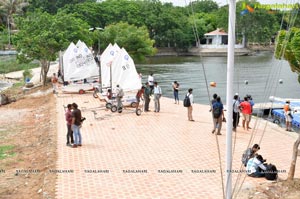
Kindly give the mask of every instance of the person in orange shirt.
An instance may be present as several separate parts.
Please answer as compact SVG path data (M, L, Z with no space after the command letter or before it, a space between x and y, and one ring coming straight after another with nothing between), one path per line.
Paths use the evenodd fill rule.
M252 112L251 108L251 104L248 101L248 97L244 97L244 101L240 104L241 110L242 108L243 119L242 124L244 129L249 130L250 116ZM246 125L246 129L245 127Z
M284 113L286 122L286 131L292 131L291 128L291 123L293 118L292 118L290 106L290 101L288 100L287 99L286 103L283 108L284 109Z

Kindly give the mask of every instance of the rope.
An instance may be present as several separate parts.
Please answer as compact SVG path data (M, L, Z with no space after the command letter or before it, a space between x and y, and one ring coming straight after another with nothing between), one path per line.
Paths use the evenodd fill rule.
M285 40L288 41L290 36L290 30L291 26L293 26L297 17L298 11L298 9L292 19L292 17L290 17L290 21L293 22L289 24L289 30L287 34L286 35ZM264 127L262 135L259 141L259 145L260 145L265 134L268 123L266 122ZM235 195L237 195L233 198L236 198L241 189L243 184L246 177L246 175L245 174L242 182ZM267 83L270 82L271 73L270 72L268 78L266 82L265 89L265 91L268 90L271 92L271 89L266 89L268 88L268 84ZM251 140L253 140L257 132L257 131L254 132L254 128L250 139L248 144L248 148L250 146ZM280 52L281 56L282 55L284 54L281 52L285 52L286 46L287 43L284 42ZM239 174L233 192L234 193L239 180L240 180L240 175L242 174ZM279 69L276 76L279 76L280 73L282 68L282 61L279 68ZM274 92L276 93L277 92L278 84L275 83L275 88ZM273 102L272 101L271 108L269 113L269 117L270 117L272 110L273 106ZM280 30L282 29L284 14L282 18ZM275 80L276 82L276 78L272 78L274 82ZM257 124L257 120L259 119L256 119L255 127ZM267 96L267 92L263 92L266 94ZM275 50L277 48L277 44L276 46ZM254 137L253 134L254 133L255 133ZM241 167L239 168L242 168L242 164ZM261 106L260 108L262 108ZM271 69L272 71L272 68Z
M220 147L217 134L216 136L216 140L218 153L219 164L220 168L221 182L223 197L225 199L225 191L224 187L223 170L221 162L221 158ZM212 106L211 101L209 89L206 72L203 61L203 57L200 52L201 67L202 66L204 78L205 80L206 89L208 97L208 100L212 111ZM196 25L195 19L196 18L192 17L193 21L193 28L195 36L196 39L197 37L197 42L200 41L199 36ZM190 0L190 4L192 15L193 16L194 16L194 12L193 5L191 1L192 0ZM200 45L197 47L200 48ZM186 0L185 0L185 4L186 2ZM190 14L189 11L188 14ZM187 5L186 7L188 7ZM213 116L213 113L212 114Z

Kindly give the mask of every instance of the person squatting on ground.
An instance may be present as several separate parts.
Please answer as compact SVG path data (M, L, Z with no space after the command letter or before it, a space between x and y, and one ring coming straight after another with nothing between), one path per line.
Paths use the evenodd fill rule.
M116 93L117 105L117 109L118 111L121 107L122 109L122 101L121 101L124 95L123 89L118 85L116 87Z
M151 91L152 94L154 87L154 80L153 73L151 73L148 77L148 81Z
M143 101L144 99L143 100L145 88L143 85L140 90L139 89L136 95L136 102L137 100L136 111L139 109L140 100L142 99Z
M179 83L177 81L174 81L173 85L172 83L173 92L175 101L175 105L176 103L179 104Z
M190 102L190 104L191 105L187 106L188 114L188 120L191 121L195 121L193 118L192 114L193 110L193 108L192 104L194 103L193 98L193 93L192 95L193 89L191 88L189 89L188 90L188 94L187 92L186 97L188 97Z
M283 108L284 109L284 113L286 124L286 131L292 131L291 126L293 118L291 114L290 103L289 99L288 101L287 99L286 103Z
M237 92L234 96L233 101L233 131L236 131L236 129L239 123L240 113L240 104L238 99L238 95Z
M73 103L72 106L73 110L72 115L72 128L73 132L74 140L73 148L75 148L82 145L82 139L80 130L82 123L82 117L80 109L78 109L78 105L75 103Z
M72 111L72 106L73 105L69 104L67 106L66 114L65 112L65 117L67 124L67 136L66 134L67 141L66 145L69 146L74 143L73 135L72 126L72 114L71 109Z
M53 72L53 75L51 79L52 86L53 90L53 93L56 94L57 92L57 87L58 79L55 72L54 74Z
M146 112L150 111L149 108L150 98L151 94L152 96L151 89L148 82L146 82L146 85L144 93L144 101L145 99L144 104L145 102L144 107L144 111Z
M265 165L264 164L263 165L264 161L261 155L258 155L250 159L249 160L247 163L247 168L246 166L247 174L248 176L255 177L263 177L265 176L265 172L267 169Z
M258 150L260 150L260 146L257 144L255 144L251 147L253 148L249 148L245 150L242 156L242 162L245 167L246 167L249 160L249 159L254 158L257 154Z
M244 129L249 130L250 117L251 113L251 105L248 101L248 97L244 97L244 101L240 104L240 106L242 110L243 118L242 125Z
M224 110L223 105L221 101L221 99L219 96L216 98L216 102L213 103L212 108L213 108L212 111L213 116L214 128L212 132L213 133L215 133L215 130L218 129L216 136L217 135L221 135L220 130L221 132L222 126L222 122L226 120L225 119L223 108Z
M154 82L154 97L155 107L155 111L153 112L159 112L160 110L160 99L162 95L162 92L160 86L159 87L157 82Z

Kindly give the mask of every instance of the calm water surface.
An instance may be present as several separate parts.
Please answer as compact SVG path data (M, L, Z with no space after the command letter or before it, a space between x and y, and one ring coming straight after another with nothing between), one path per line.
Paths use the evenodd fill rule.
M227 60L227 57L203 57L202 60L198 57L160 57L150 59L148 64L137 64L137 72L143 74L143 82L146 82L149 74L154 72L154 78L162 88L163 96L173 98L172 82L176 80L180 83L179 97L182 100L187 92L188 88L193 88L194 99L196 103L209 104L209 97L216 93L221 96L223 103L226 99ZM292 72L287 61L280 61L273 58L273 53L265 52L252 56L235 57L234 82L234 93L238 92L242 98L247 94L251 94L255 102L263 102L268 101L270 95L284 98L300 98L300 85L298 82L298 75ZM207 90L204 72L205 70L208 86L210 82L217 82L217 87L208 87L208 92ZM283 82L281 85L279 82L280 78ZM247 79L248 84L244 84Z

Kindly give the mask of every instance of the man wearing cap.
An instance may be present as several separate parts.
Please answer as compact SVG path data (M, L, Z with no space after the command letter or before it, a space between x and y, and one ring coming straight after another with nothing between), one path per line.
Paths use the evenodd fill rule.
M238 94L237 92L234 96L233 103L233 131L236 131L237 126L238 126L240 115L240 104L238 98Z
M285 105L284 106L284 112L286 124L286 131L292 131L291 128L291 123L293 118L291 114L290 103L290 102L291 101L287 100Z

